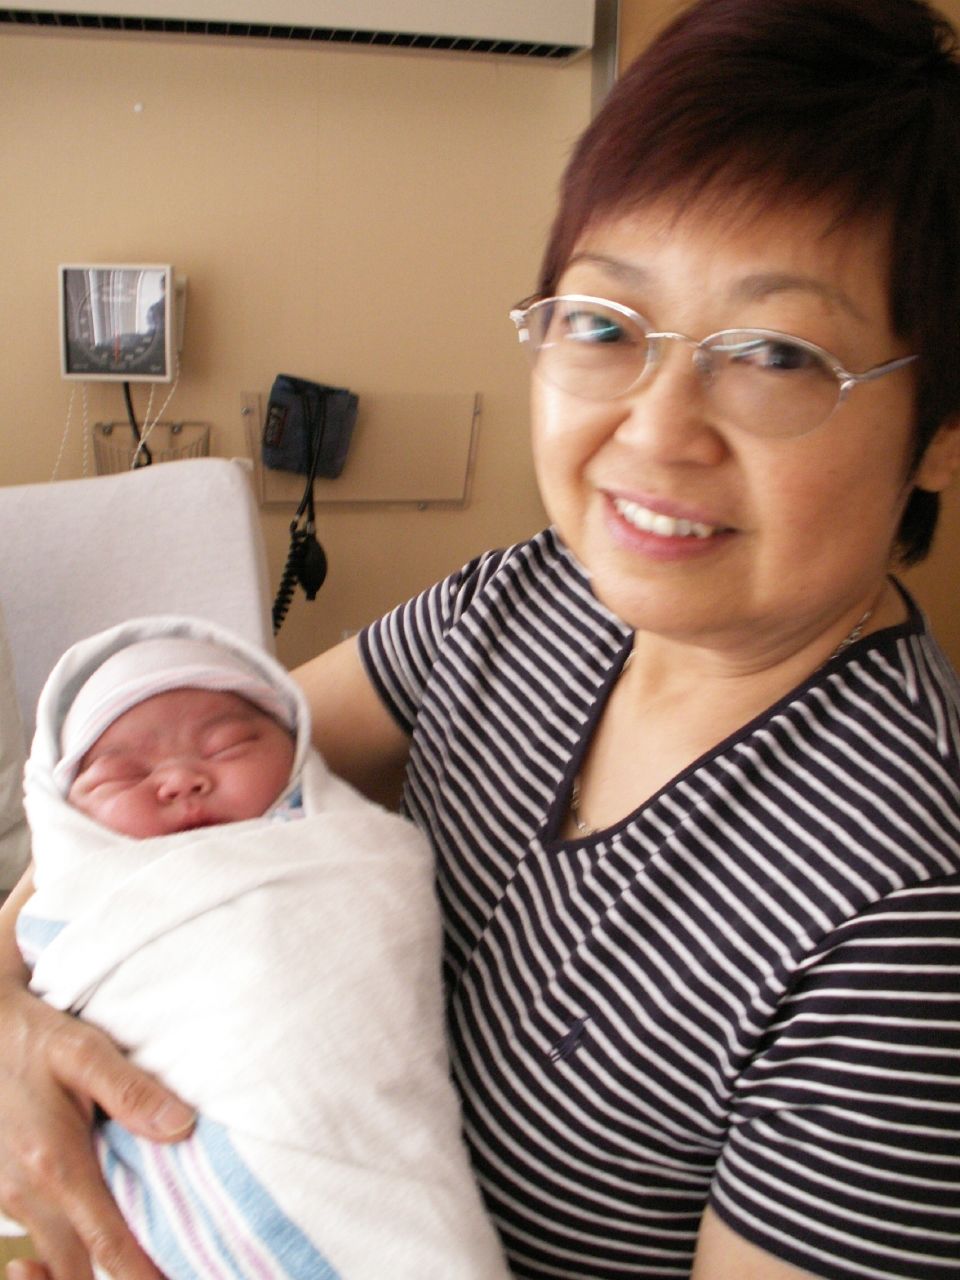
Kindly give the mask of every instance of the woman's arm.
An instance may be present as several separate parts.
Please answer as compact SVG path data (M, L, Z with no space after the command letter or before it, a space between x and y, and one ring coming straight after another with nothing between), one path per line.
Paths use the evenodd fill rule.
M73 1018L54 1011L26 991L27 976L13 936L16 915L33 888L28 873L0 911L0 1156L0 1208L27 1229L47 1271L34 1264L13 1263L11 1276L48 1276L55 1280L92 1280L91 1259L117 1280L158 1280L158 1274L129 1232L101 1177L90 1139L90 1124L95 1104L138 1134L161 1141L177 1140L192 1128L193 1112L151 1078L131 1065L104 1035Z
M691 1280L817 1280L813 1273L799 1269L753 1244L735 1232L708 1207L705 1213L700 1229Z
M333 771L370 798L389 807L397 807L409 749L409 738L384 705L368 676L361 660L358 640L354 636L297 669L293 674L306 694L312 713L314 743Z

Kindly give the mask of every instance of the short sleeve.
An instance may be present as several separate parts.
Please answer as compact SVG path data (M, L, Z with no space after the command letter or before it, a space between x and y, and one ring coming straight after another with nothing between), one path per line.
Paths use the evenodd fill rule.
M384 703L406 733L411 734L423 694L438 653L450 630L509 553L495 550L475 558L458 571L392 611L360 633L360 650L368 674Z
M24 736L15 685L13 664L3 619L0 614L0 894L13 887L25 868L29 857L29 836L22 803L23 770L25 758Z
M837 931L803 970L739 1084L737 1103L711 1196L714 1209L735 1231L775 1255L828 1280L900 1278L912 1280L946 1280L960 1275L960 876L896 893Z

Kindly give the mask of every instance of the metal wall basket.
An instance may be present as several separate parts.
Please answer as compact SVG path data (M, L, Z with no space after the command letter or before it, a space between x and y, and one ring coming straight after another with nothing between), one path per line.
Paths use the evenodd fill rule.
M170 422L160 421L150 430L146 442L154 463L210 456L210 424L201 422ZM128 422L94 423L92 434L95 467L97 474L113 474L133 469L136 445Z

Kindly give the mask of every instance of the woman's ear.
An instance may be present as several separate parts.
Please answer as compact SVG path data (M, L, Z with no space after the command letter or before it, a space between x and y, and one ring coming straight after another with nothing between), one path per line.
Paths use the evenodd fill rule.
M939 429L927 447L911 480L915 487L933 493L938 493L944 490L952 483L960 469L960 417L946 421Z

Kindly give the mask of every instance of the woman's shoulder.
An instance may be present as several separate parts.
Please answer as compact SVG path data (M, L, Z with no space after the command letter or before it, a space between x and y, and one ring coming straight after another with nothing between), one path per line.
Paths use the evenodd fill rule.
M546 579L576 587L586 583L586 576L552 527L548 527L529 538L505 547L485 551L473 558L439 585L462 595L466 592L473 596L485 588L496 590L497 584L504 582L525 582L533 589Z
M547 527L529 539L479 556L447 581L446 586L456 591L461 607L482 600L487 606L506 613L533 613L543 618L557 610L572 619L581 618L585 627L628 633L626 625L602 605L591 589L589 575L552 527Z
M815 698L833 697L850 701L855 720L891 747L910 739L948 764L960 783L960 678L932 632L925 614L902 584L896 583L908 610L904 622L866 637L842 655L839 661L828 664L810 686Z
M899 625L868 636L825 666L740 738L733 754L752 763L756 792L787 821L800 823L806 839L815 828L823 840L815 859L825 875L844 881L843 900L856 901L862 888L865 903L890 891L960 873L960 689L957 678L918 612ZM843 850L839 864L829 873L837 850ZM857 885L846 884L852 874Z
M402 608L408 625L426 629L447 641L453 633L478 642L482 633L496 636L530 634L531 641L537 638L584 642L592 634L615 636L617 648L629 630L596 599L590 587L589 577L552 527L548 527L525 541L480 554Z
M960 760L960 678L931 630L924 613L901 583L894 581L907 609L902 621L866 635L841 649L752 723L745 725L739 737L747 737L785 719L807 719L812 732L859 736L874 732L882 741L908 733L933 746L941 754Z
M458 706L475 691L485 720L500 691L506 714L514 714L518 689L524 699L536 698L550 704L569 698L571 686L582 676L585 702L590 706L631 632L595 599L585 573L554 531L548 527L524 542L482 554L445 579L366 629L359 638L365 666L378 692L407 732L411 732L421 703L428 695Z

